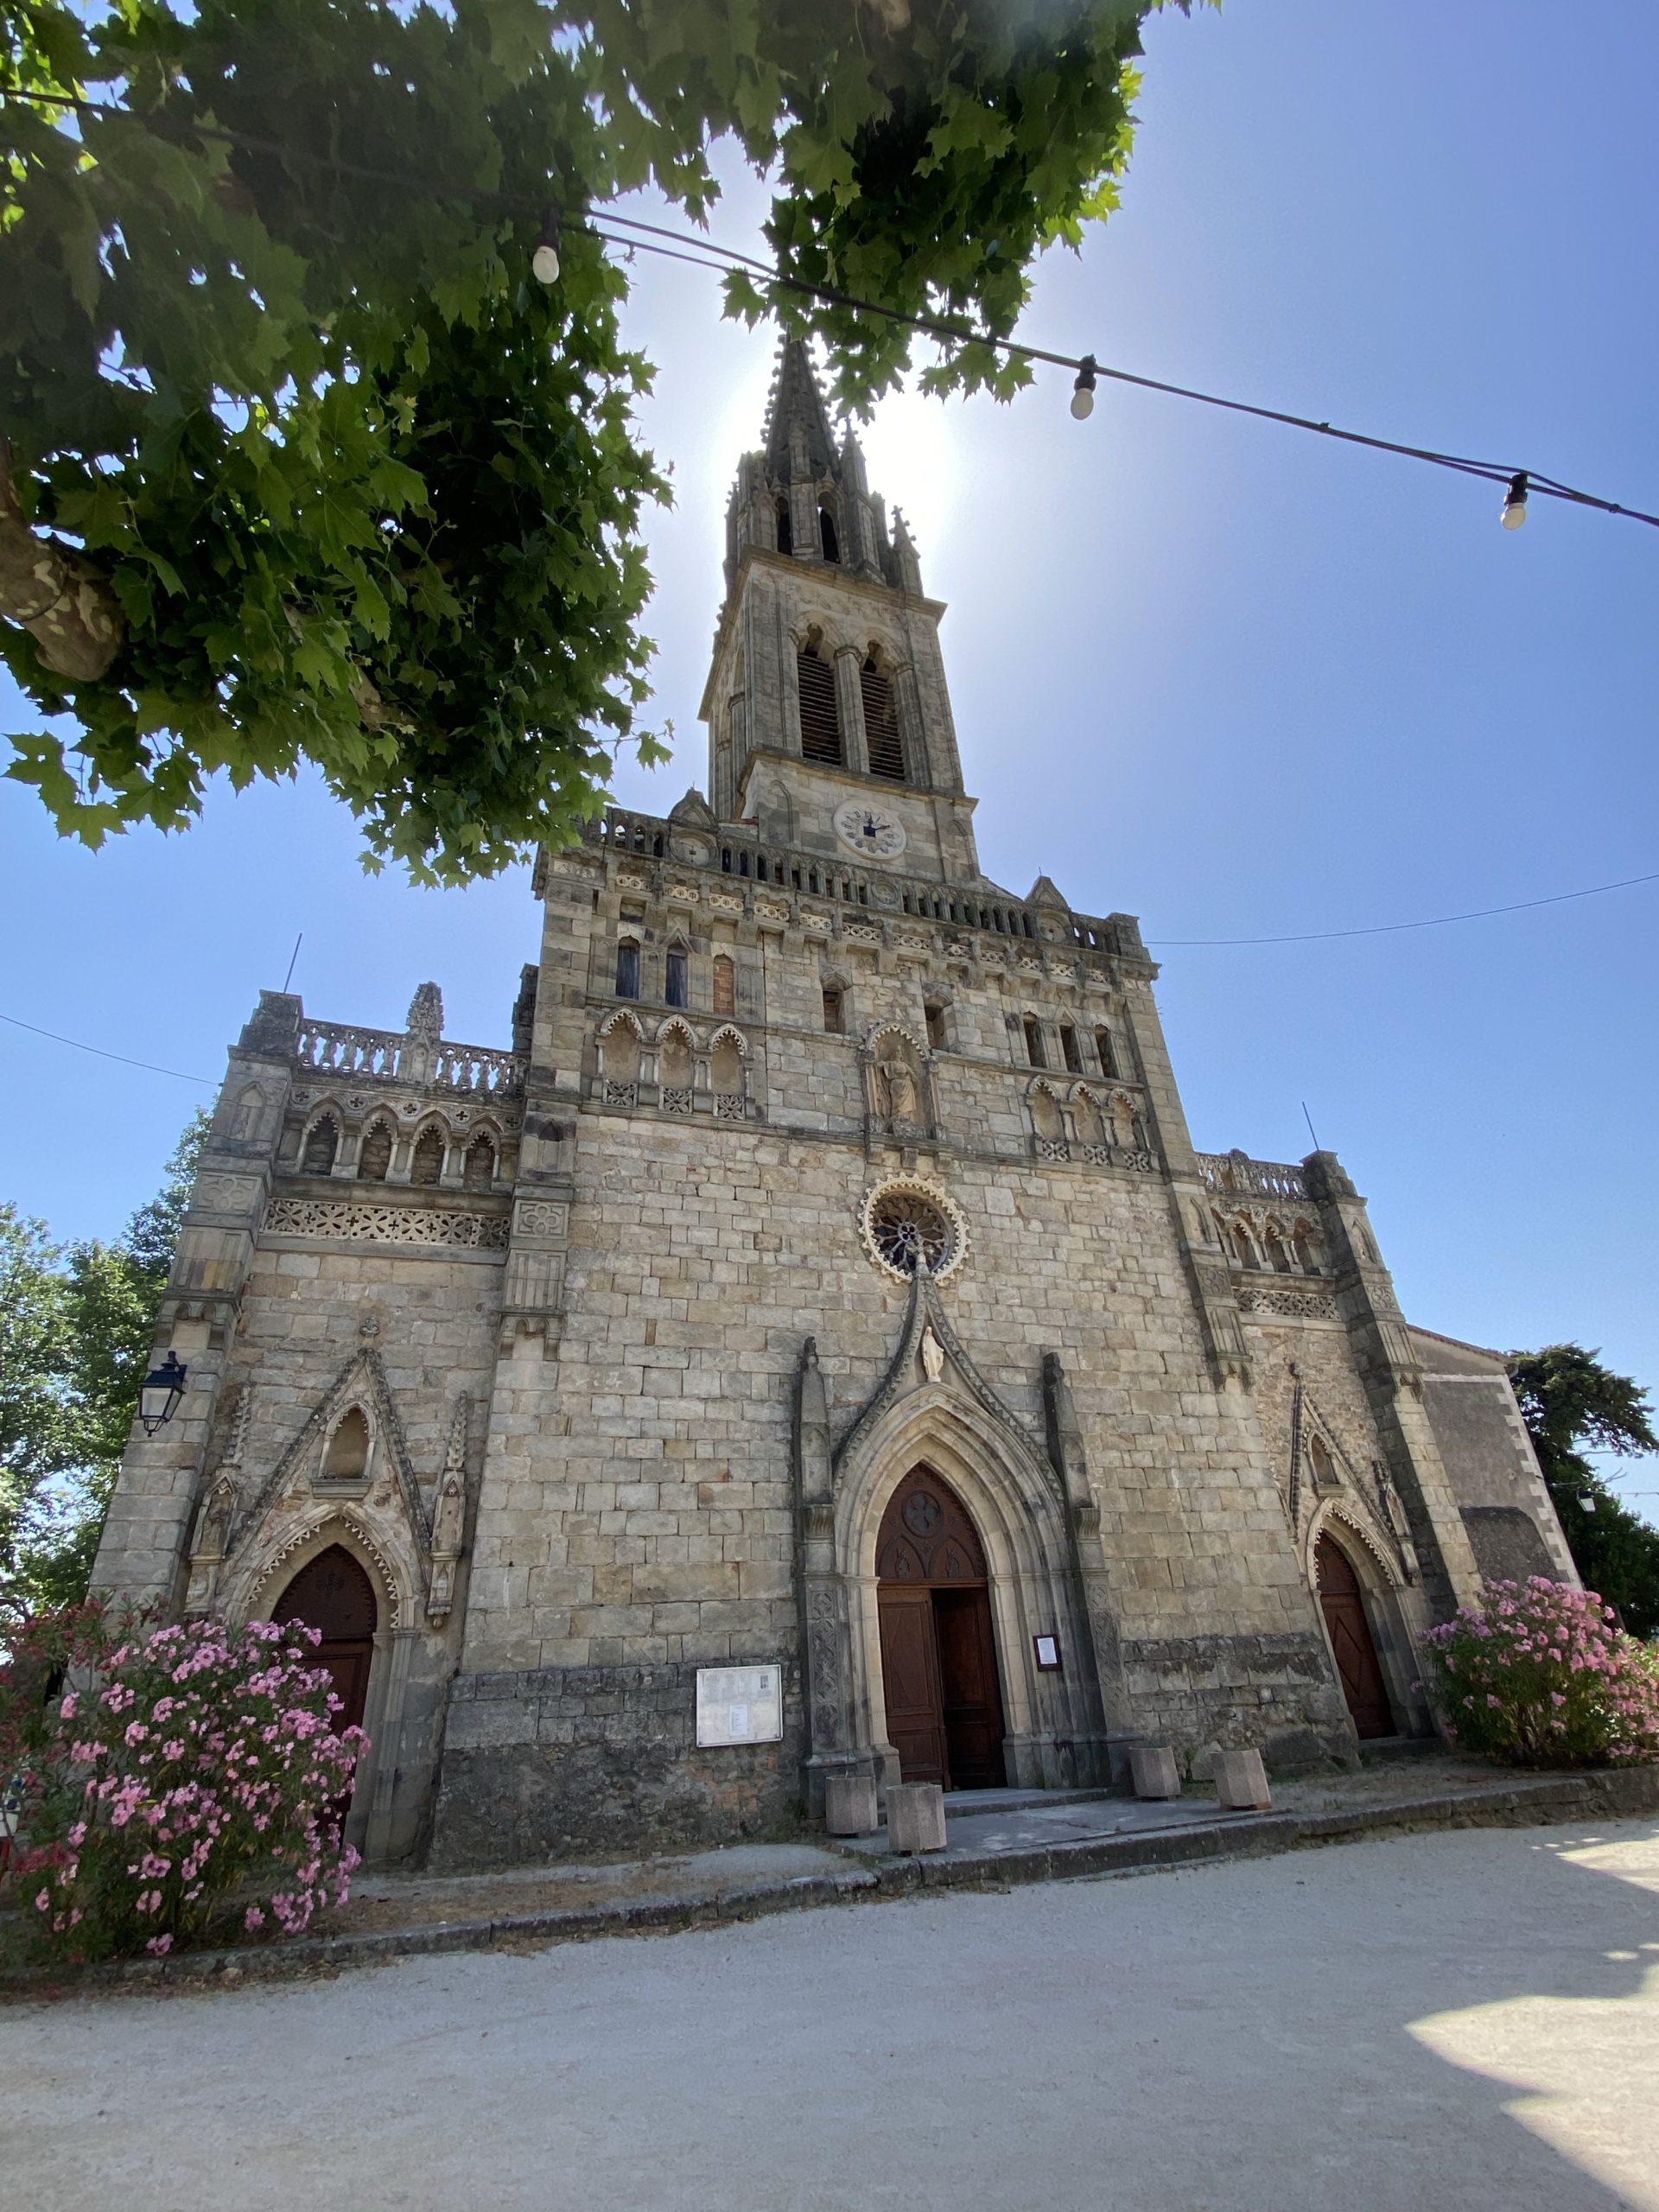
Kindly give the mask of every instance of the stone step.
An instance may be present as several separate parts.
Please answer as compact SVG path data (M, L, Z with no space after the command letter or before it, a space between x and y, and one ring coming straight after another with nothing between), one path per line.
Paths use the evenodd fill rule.
M1101 1801L1119 1794L1103 1789L1025 1789L1004 1788L946 1791L944 1801L946 1819L972 1815L1019 1811Z
M1368 1765L1445 1755L1447 1746L1439 1736L1412 1738L1393 1737L1360 1739L1358 1749L1362 1763Z

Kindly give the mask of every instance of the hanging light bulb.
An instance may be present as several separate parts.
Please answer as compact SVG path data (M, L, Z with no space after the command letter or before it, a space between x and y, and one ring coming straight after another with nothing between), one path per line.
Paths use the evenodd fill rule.
M1515 474L1510 480L1503 507L1501 518L1503 528L1512 531L1519 528L1526 522L1528 509L1528 474L1524 471Z
M1081 421L1088 419L1093 410L1097 365L1093 354L1083 356L1070 405L1070 411L1074 419Z
M556 211L550 208L544 216L540 237L531 257L531 270L537 280L545 286L550 286L557 282L561 270L561 261L558 249L559 225Z

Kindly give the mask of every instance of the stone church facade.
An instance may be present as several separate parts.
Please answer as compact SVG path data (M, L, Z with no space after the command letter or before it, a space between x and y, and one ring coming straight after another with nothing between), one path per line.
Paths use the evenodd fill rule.
M506 1050L446 1041L437 988L422 985L402 1033L315 1020L295 996L266 992L232 1053L162 1316L189 1381L175 1420L130 1446L99 1557L101 1586L228 1618L313 1618L371 1738L351 1820L371 1859L464 1866L763 1832L818 1808L834 1772L1052 1787L1116 1783L1134 1742L1172 1743L1199 1773L1216 1746L1253 1743L1281 1764L1352 1756L1357 1737L1431 1733L1413 1649L1423 1630L1498 1573L1573 1573L1498 1357L1405 1321L1361 1197L1332 1154L1286 1165L1192 1149L1134 918L1081 915L1046 878L1018 898L980 873L938 634L911 538L868 488L856 442L834 437L804 350L783 353L762 448L742 460L728 515L726 591L705 697L710 781L660 819L616 810L537 867L541 958L524 970ZM699 1741L699 1683L747 1716L776 1668L781 1713L762 1740Z

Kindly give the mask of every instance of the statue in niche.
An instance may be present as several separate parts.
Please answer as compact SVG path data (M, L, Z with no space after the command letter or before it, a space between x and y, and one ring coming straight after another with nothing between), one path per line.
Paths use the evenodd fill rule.
M1406 1538L1410 1531L1399 1495L1386 1469L1380 1461L1374 1460L1372 1464L1380 1510L1385 1524L1397 1541Z
M194 1558L217 1560L224 1556L229 1536L236 1493L228 1480L221 1479L216 1483L204 1501L199 1518L193 1548Z
M876 1062L878 1102L891 1123L916 1123L920 1118L920 1093L914 1071L897 1047L890 1045L885 1056Z

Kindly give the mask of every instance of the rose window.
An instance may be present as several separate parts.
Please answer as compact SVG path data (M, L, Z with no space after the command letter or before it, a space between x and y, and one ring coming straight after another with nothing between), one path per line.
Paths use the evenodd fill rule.
M937 1278L947 1275L960 1263L965 1246L964 1226L955 1205L944 1192L921 1184L900 1181L886 1184L870 1194L864 1204L862 1225L867 1246L875 1262L895 1278L908 1279L915 1274L918 1262L925 1260L930 1274Z

